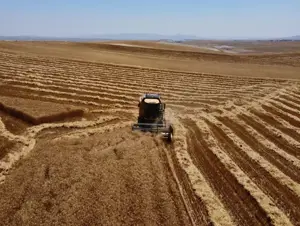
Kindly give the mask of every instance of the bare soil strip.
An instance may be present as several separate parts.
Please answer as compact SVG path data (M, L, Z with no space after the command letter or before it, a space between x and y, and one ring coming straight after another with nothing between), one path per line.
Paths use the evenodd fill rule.
M288 128L292 129L298 133L300 132L300 128L297 127L292 125L288 122L282 118L277 115L267 111L267 110L263 108L263 105L268 106L266 107L272 108L282 114L285 114L290 117L294 119L294 116L292 116L285 112L279 109L268 103L267 103L260 105L255 108L257 111L273 117L273 118L285 127ZM255 117L257 117L256 115Z
M189 120L185 120L185 123L188 127L190 132L188 135L188 142L190 154L195 163L204 175L225 205L230 211L230 213L235 217L236 224L241 225L269 225L270 221L265 212L258 204L255 200L249 193L225 167L213 152L209 149L207 144L203 137L202 133L194 122ZM255 213L255 216L254 216L250 213ZM240 211L236 211L237 208Z
M193 187L185 171L181 168L177 158L174 151L174 144L169 145L171 146L166 146L165 153L167 160L168 158L170 171L172 171L175 179L179 187L179 191L180 191L188 213L194 226L199 225L214 225L210 218L206 207L202 200L194 193Z
M209 221L206 222L211 222L215 225L226 225L230 226L235 225L231 217L219 198L216 195L211 187L198 168L194 164L188 151L187 143L186 138L187 130L176 116L175 112L169 108L167 112L168 118L172 119L176 128L174 147L174 151L180 165L184 170L188 176L192 186L193 190L197 197L201 199L206 207L207 211L209 215ZM201 206L201 203L197 204Z
M297 121L286 114L281 113L278 111L277 110L276 114L283 119L288 122L292 125L298 127L300 127L300 122ZM275 103L270 101L271 104L275 107L279 109L284 112L289 113L289 114L294 116L300 119L300 114L296 112L285 107L279 105ZM273 113L273 115L276 110L274 107L272 110Z
M298 105L300 105L300 100L297 99L287 95L284 95L280 96L280 97L294 103Z
M277 129L291 137L297 141L300 142L300 134L299 134L295 131L293 129L287 128L273 117L273 116L265 114L256 110L251 110L252 113L257 116L264 121L269 124L273 126ZM272 110L272 108L267 107L269 106L262 105L262 108L267 111L272 111L272 113L276 114L278 112Z
M289 96L297 99L300 99L300 96L293 92L290 92L286 94Z
M271 149L266 147L259 142L258 143L257 138L248 133L247 130L240 125L236 122L232 120L228 117L217 117L218 120L228 127L248 145L255 151L257 152L271 163L274 165L292 179L299 183L300 183L300 168L298 168L290 163L289 161L279 154Z
M265 137L269 140L273 142L275 145L284 150L290 154L298 158L299 159L300 158L300 154L298 150L296 150L294 146L293 146L287 141L282 138L279 137L271 131L269 130L263 125L257 122L250 117L244 114L240 115L238 115L239 118L243 120L249 125Z
M282 99L276 98L272 98L272 99L277 101L283 104L284 105L288 106L289 107L298 111L300 111L300 107L298 106L296 106L296 105Z
M250 194L259 204L264 210L270 218L272 220L271 225L293 225L288 218L288 216L284 214L266 194L246 175L236 163L223 151L221 146L214 137L211 131L206 123L202 119L197 119L197 127L203 131L204 138L209 146L209 147L225 166L229 170L231 174L233 174L240 184L244 186L244 187Z
M231 119L235 121L240 125L252 136L256 138L257 142L261 143L261 144L269 149L273 150L275 152L290 162L290 164L291 164L300 169L300 160L281 149L277 146L271 141L265 138L265 137L242 120L236 117L232 117Z
M267 194L269 195L279 208L289 216L290 216L292 222L295 224L297 223L300 216L299 208L300 200L298 196L286 186L281 184L277 180L272 177L270 173L263 168L260 164L256 162L252 159L235 144L224 132L224 131L210 121L206 120L206 124L207 123L211 129L215 137L222 146L223 149L256 184Z

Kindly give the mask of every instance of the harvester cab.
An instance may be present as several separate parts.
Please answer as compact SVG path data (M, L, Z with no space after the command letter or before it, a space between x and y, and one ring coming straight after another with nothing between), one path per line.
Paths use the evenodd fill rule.
M132 126L132 130L139 130L145 132L157 133L162 135L164 136L162 137L167 139L167 141L171 142L173 137L173 127L165 118L165 112L166 104L161 102L161 98L159 94L144 94L144 95L140 97L138 105L139 109L139 111L138 122Z

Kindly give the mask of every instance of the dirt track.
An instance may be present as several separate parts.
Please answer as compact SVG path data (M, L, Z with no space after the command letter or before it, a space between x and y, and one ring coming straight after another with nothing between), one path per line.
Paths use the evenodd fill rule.
M5 148L0 163L0 195L0 221L7 225L35 224L42 225L56 224L97 225L135 224L162 225L300 225L300 99L299 82L290 80L226 76L172 71L115 65L72 59L30 55L9 52L0 52L0 95L66 104L72 104L87 110L83 119L55 122L50 124L32 125L1 111L0 122L1 140ZM167 146L157 137L130 132L130 124L136 121L138 96L146 92L159 92L167 103L168 115L175 125L175 143Z

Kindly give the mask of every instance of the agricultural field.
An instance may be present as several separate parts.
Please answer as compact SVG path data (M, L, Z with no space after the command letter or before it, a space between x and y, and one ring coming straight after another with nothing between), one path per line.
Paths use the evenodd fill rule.
M3 225L182 225L300 225L300 82L297 78L300 74L299 53L290 53L271 57L267 55L252 56L210 55L196 55L188 49L183 53L174 49L163 52L154 46L146 47L153 50L146 53L137 47L127 45L118 56L119 50L106 45L87 44L37 43L33 49L34 43L11 43L1 42L0 47L0 221ZM147 92L160 93L167 107L166 117L175 125L174 142L169 144L153 134L144 134L131 131L131 125L136 122L138 113L138 97ZM170 59L163 68L167 55L176 66L170 66ZM272 68L276 68L276 75L272 76ZM223 67L226 73L217 74ZM185 70L190 58L190 69ZM209 65L201 71L201 65ZM195 66L198 59L200 66Z

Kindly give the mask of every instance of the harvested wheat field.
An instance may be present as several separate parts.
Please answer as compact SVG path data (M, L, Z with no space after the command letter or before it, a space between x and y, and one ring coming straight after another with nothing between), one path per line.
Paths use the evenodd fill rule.
M175 53L164 67L166 52L161 55L157 48L148 44L148 53L141 53L141 47L128 46L119 53L115 48L94 47L90 44L36 42L30 42L26 48L26 42L15 43L1 42L0 49L0 212L0 225L300 225L300 84L297 78L300 74L299 55L289 61L287 55L265 56L235 56L218 54L214 57L205 53L202 58L189 60L189 51ZM136 122L138 111L137 105L139 96L147 92L160 93L167 106L166 117L173 122L175 128L174 139L171 144L165 142L156 135L131 131L131 125ZM206 66L201 72L201 64ZM190 58L196 56L192 51ZM218 74L223 69L227 72Z

